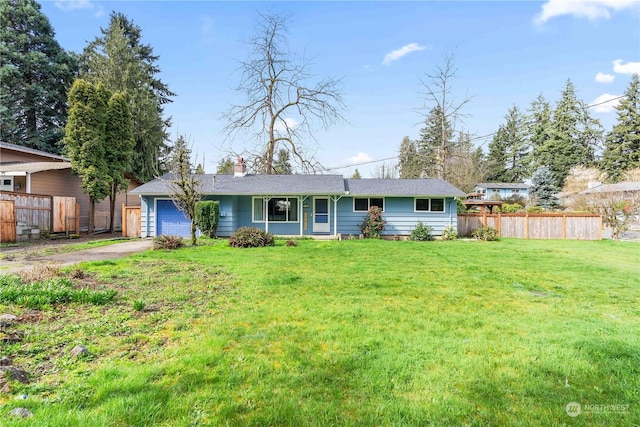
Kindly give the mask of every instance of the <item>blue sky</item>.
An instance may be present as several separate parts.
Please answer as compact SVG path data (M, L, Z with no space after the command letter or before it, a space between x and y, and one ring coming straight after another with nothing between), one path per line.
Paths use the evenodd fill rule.
M253 35L259 12L271 11L293 14L289 30L289 49L313 60L312 71L319 76L341 77L348 122L315 132L317 142L305 141L326 168L356 165L364 177L370 177L381 162L361 163L394 157L404 136L417 137L424 118L418 110L425 102L419 80L442 64L444 55L454 52L458 72L453 84L453 95L458 99L473 97L465 111L464 129L478 137L495 132L512 104L524 110L541 93L554 104L569 78L574 82L580 98L590 105L622 94L633 73L640 73L640 2L636 0L603 0L488 2L323 2L116 1L64 0L42 2L42 10L53 26L59 43L66 49L80 51L107 26L110 11L122 12L142 28L143 42L151 44L159 58L161 77L177 95L165 112L173 117L172 135L183 134L191 141L199 162L205 157L205 171L215 172L217 162L231 149L239 153L254 142L240 139L229 140L222 131L225 122L221 117L231 104L245 102L235 88L239 84L238 61L247 59L248 47L242 41ZM615 122L614 101L590 109L608 131ZM356 167L334 168L332 172L350 175ZM491 138L477 138L474 142L486 148Z

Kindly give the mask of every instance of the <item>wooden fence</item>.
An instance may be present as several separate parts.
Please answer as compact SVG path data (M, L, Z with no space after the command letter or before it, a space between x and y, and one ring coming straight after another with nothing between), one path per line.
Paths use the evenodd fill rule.
M123 203L122 208L122 237L140 237L141 231L141 206L125 206Z
M504 214L458 214L458 235L463 236L470 236L478 228L484 226L494 227L498 232L499 236L504 237L532 239L564 239L587 240L602 240L602 215L589 214L551 213L527 214L523 213Z
M79 207L74 197L56 197L44 195L10 192L1 192L0 198L3 202L0 206L0 216L2 223L2 234L0 238L1 242L14 242L18 240L39 239L42 233L61 232L70 232L79 233L78 211ZM9 232L9 228L13 228L13 232Z

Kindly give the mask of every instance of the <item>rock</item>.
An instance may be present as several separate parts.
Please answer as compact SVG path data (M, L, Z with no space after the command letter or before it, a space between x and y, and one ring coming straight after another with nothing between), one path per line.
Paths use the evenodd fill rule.
M25 384L29 383L28 377L28 373L24 370L20 368L13 366L0 366L0 373L2 373L2 376Z
M88 350L85 346L81 345L76 345L71 351L71 355L75 357L86 356L90 355Z
M10 314L4 314L0 315L0 329L3 329L9 327L13 325L18 321L18 317L14 315Z
M13 364L12 360L8 357L6 356L2 356L4 357L0 358L0 366L9 366Z
M15 408L8 413L9 415L14 417L29 418L33 416L34 415L30 411L25 408Z

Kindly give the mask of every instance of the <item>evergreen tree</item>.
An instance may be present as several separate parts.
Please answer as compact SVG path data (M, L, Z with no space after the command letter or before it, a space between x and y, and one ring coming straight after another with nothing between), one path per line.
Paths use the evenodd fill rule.
M109 195L110 205L110 222L109 231L113 233L114 225L115 203L118 192L127 190L129 181L125 177L125 173L129 166L133 154L134 142L131 115L126 98L122 93L115 93L109 100L106 120L105 160L108 166L108 172L110 183Z
M200 175L205 174L205 171L203 166L202 163L198 163L196 167L195 173Z
M66 153L71 159L72 170L81 177L83 190L90 197L89 222L89 233L94 231L95 203L101 201L110 194L110 185L111 181L105 148L109 93L102 84L94 85L82 79L77 79L71 88L68 99L69 105L69 114L64 141Z
M423 170L421 166L420 158L418 151L417 142L412 140L407 136L405 135L399 149L399 170L400 178L405 179L420 178Z
M628 170L640 167L640 78L638 74L634 74L628 87L625 92L625 96L616 108L617 112L617 122L612 131L607 135L601 167L608 174L612 181L616 182L620 180L623 173Z
M573 166L580 165L591 166L595 161L595 151L602 137L602 130L598 121L590 117L588 110L583 102L577 99L575 88L572 82L568 80L554 111L550 129L549 139L543 142L541 146L536 147L534 155L538 165L547 165L552 174L556 187L561 187L565 178Z
M556 195L559 191L553 174L549 168L545 166L541 166L536 170L532 176L531 186L528 193L536 200L537 205L547 209L553 209L559 207L559 201Z
M67 91L71 86L77 72L77 60L75 56L63 50L55 39L55 33L48 19L40 10L40 6L35 0L0 0L0 140L53 153L59 153L67 117Z
M98 37L85 48L81 56L80 67L81 76L94 83L101 82L110 90L126 93L132 115L135 145L134 153L129 172L142 181L149 181L157 174L162 172L164 154L168 152L166 130L170 122L163 119L163 104L170 102L173 94L157 76L160 70L156 63L159 57L154 55L151 46L141 44L141 29L122 14L113 12L110 17L109 27L101 29L102 37Z
M545 143L550 139L552 112L549 103L541 93L531 104L527 119L528 123L527 136L529 141L529 145L531 149L530 153L530 157L527 162L529 175L535 171L537 167L542 166L536 159L537 154L541 151Z
M352 176L351 175L351 179L362 179L361 175L357 168L356 168Z
M446 179L446 160L452 148L453 132L451 124L446 118L442 111L439 107L435 107L430 112L425 121L425 126L421 129L420 138L417 142L418 159L422 174L431 177L437 177Z
M279 149L277 154L277 158L273 166L273 170L274 174L285 175L292 174L292 166L290 162L290 152L286 149Z
M489 145L489 152L487 160L488 175L487 179L491 182L522 182L528 175L528 142L525 134L524 117L515 105L508 112L505 117L506 123L500 126L498 131Z
M216 174L234 174L234 163L232 159L229 157L227 157L222 159L218 162Z

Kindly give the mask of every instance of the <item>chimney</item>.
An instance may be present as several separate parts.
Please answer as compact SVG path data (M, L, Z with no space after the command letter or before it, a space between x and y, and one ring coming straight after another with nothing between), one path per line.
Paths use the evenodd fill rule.
M236 164L234 166L234 176L237 177L243 177L247 174L246 169L246 163L245 163L243 158L239 156L238 156Z

